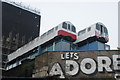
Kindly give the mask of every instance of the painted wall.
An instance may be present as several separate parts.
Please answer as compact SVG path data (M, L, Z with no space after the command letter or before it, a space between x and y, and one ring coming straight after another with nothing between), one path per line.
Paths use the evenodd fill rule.
M91 78L96 78L100 79L104 78L105 79L109 78L115 80L113 79L117 78L115 77L120 75L119 69L120 70L119 66L116 65L120 65L120 63L118 63L120 59L120 51L69 51L65 51L63 52L49 52L42 54L35 59L35 74L34 72L33 77L42 77L51 76L61 78L70 78L74 79Z

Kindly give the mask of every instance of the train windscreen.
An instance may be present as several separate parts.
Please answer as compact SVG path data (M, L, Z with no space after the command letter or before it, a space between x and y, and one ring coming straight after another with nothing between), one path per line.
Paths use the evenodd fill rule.
M108 36L108 31L106 27L104 27L104 31L106 36Z
M76 29L73 25L72 27L72 31L76 33Z
M63 22L62 28L63 27L65 29L67 29L67 23Z
M96 24L96 29L99 30L100 30L99 24Z

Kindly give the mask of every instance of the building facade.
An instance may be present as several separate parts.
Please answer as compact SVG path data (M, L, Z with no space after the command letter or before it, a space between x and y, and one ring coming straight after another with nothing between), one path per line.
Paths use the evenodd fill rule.
M88 79L97 80L119 80L119 73L120 75L119 69L120 50L95 50L93 51L54 51L46 52L43 54L41 54L35 58L35 59L22 62L22 64L16 67L6 71L5 74L6 76L11 77L30 77L34 79L35 78L46 78L51 79L51 77L56 80L56 79L59 80L59 78L62 78L62 80L90 80ZM119 65L116 65L117 64Z
M78 45L77 50L85 50L83 51L90 50L110 50L110 45L105 44L98 41L94 41L94 42L89 43L85 45L79 47Z
M7 61L7 55L8 55L16 50L26 44L34 39L39 36L40 26L40 18L41 20L40 12L38 11L25 6L20 3L13 2L8 0L2 0L2 5L1 3L2 9L2 52L3 58L2 56L3 62L5 62ZM5 65L4 63L2 64Z

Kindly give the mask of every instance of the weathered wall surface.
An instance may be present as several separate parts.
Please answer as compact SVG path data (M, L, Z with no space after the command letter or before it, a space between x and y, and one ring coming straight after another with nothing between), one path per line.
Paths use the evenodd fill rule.
M51 76L64 78L68 78L74 80L74 79L87 78L99 78L97 79L103 78L107 78L114 79L116 76L116 74L118 78L120 74L120 51L115 50L113 51L72 51L54 52L47 52L43 54L42 54L35 59L35 67L33 77L42 77ZM115 61L115 57L113 60L113 56L116 57L114 56L115 54L118 58L117 57ZM115 67L117 66L117 70ZM117 65L115 65L116 63Z
M5 77L19 77L17 78L22 77L32 77L34 66L34 60L27 62L25 62L21 65L11 69L7 71L3 71L2 74L3 72L2 76Z
M116 80L115 77L119 77L120 73L120 51L116 51L118 50L114 51L72 51L54 52L47 52L40 55L36 57L36 59L32 61L28 61L23 63L23 64L8 71L2 73L5 73L2 75L9 77L26 77L43 78L51 78L51 80L59 80L54 78L66 78L63 80L86 80L90 79L94 80L98 79L96 80ZM114 59L116 58L113 56L117 56L118 58Z

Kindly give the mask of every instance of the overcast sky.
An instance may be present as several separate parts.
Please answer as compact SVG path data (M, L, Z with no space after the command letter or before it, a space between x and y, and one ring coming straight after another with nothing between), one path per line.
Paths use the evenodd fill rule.
M78 31L90 26L91 25L96 23L97 22L101 22L108 28L109 36L110 41L106 44L109 44L111 47L111 49L116 49L118 46L118 0L14 0L12 1L19 2L23 2L21 3L28 6L29 4L32 7L39 9L41 13L41 21L40 34L41 34L56 26L62 22L64 21L68 21L72 22L75 26L77 31Z

